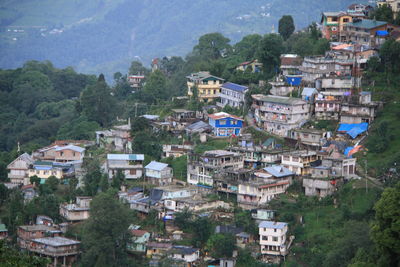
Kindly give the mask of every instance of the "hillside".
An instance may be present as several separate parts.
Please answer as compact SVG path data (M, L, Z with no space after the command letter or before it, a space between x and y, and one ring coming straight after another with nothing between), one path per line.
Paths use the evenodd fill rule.
M292 14L298 29L318 20L322 10L340 10L354 1L344 0L327 2L318 0L307 1L303 0L298 1L290 0L283 4L280 0L214 1L208 0L196 1L172 0L167 2L160 0L147 1L125 0L100 0L48 1L29 0L23 1L9 0L0 2L0 68L13 68L21 66L26 60L50 60L58 67L72 66L80 72L94 73L103 72L109 74L127 69L130 61L138 57L147 65L152 58L167 55L184 55L188 53L201 35L217 31L222 33L234 42L251 33L270 33L273 27L277 30L278 19L284 14Z

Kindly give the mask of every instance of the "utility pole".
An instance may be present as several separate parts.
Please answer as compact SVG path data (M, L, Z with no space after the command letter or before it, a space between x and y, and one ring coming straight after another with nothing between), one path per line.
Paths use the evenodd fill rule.
M367 169L367 158L365 161L365 174L366 188L366 195L368 192L368 183L367 181L368 177L367 179L368 174Z
M135 106L135 117L137 117L137 110L138 104L136 101Z

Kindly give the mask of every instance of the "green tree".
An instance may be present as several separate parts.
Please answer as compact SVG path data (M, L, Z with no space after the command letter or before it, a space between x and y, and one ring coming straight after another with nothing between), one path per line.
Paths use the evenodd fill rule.
M131 132L132 136L141 131L144 131L152 129L151 128L151 126L150 121L143 117L136 117L132 120L131 125Z
M375 205L375 220L371 228L371 236L378 248L390 262L392 266L397 266L400 262L400 210L398 206L400 202L400 182L393 187L386 188L381 197Z
M241 63L241 61L247 61L255 59L258 46L262 38L262 36L258 34L253 34L245 36L240 42L239 42L234 45L234 50L233 55L237 55L240 59L234 64L236 65L237 63Z
M193 221L192 228L193 234L193 238L192 242L195 247L203 247L213 232L214 230L213 224L211 222L207 217L198 217Z
M35 175L30 177L30 182L31 184L35 184L37 186L41 185L40 184L40 178L37 176Z
M98 79L95 85L86 87L82 93L80 100L80 103L82 107L82 112L91 120L98 122L102 126L109 126L114 118L118 111L116 101L111 95L111 91L105 81L103 73L101 74Z
M230 40L222 35L221 33L211 33L203 35L199 39L199 43L194 47L193 51L197 54L205 59L211 60L215 60L220 58L224 56L225 54L230 52L231 48L229 44Z
M113 195L115 191L109 191L105 193L101 193L94 198L91 203L91 211L90 218L84 223L82 241L84 251L82 257L82 262L83 266L126 266L127 257L126 248L127 229L131 221L130 220L130 210L117 200Z
M134 75L147 75L150 71L146 68L145 68L141 62L137 61L132 61L131 65L129 69L129 74Z
M292 16L288 15L283 15L279 21L279 25L278 30L279 33L285 41L286 40L294 33L295 28L294 22Z
M391 8L391 7L385 4L386 5L381 5L381 6L376 8L370 15L370 18L373 19L381 21L385 21L391 23L393 23L394 20L392 19L394 18L392 9Z
M207 244L207 250L211 252L212 257L217 258L228 258L232 257L233 250L235 249L235 245L236 241L234 236L231 234L214 234L208 239Z
M266 75L272 76L277 69L280 63L280 56L283 51L283 40L279 35L275 34L268 34L263 37L260 43L259 49L257 53L259 59L263 64L264 71Z
M123 172L121 171L123 170L118 170L116 175L113 177L111 185L112 187L118 190L120 190L121 184L123 184L125 180L125 176Z
M46 181L45 183L49 186L52 191L54 192L56 191L58 186L60 183L59 179L58 179L54 176L50 176Z
M22 266L27 267L38 267L47 266L51 263L48 258L31 255L22 252L8 245L5 240L0 240L0 262L2 267L18 267Z
M160 100L164 100L168 99L169 95L167 91L166 78L164 74L159 70L157 70L150 74L150 75L143 89L143 93L144 93L151 97L152 101L152 103L156 103Z

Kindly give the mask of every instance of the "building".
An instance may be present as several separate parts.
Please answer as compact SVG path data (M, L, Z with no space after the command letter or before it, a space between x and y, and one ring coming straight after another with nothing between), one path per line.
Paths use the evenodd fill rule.
M187 180L189 184L204 186L211 188L214 184L213 179L213 175L221 170L230 168L235 170L244 168L243 156L238 153L236 153L224 150L212 150L204 152L202 155L194 154L189 154L188 157Z
M143 168L144 154L107 154L106 170L110 179L111 179L120 171L124 175L126 179L137 179L142 177L143 173Z
M293 54L283 54L280 56L281 66L280 64L280 69L283 75L288 75L299 74L299 68L302 64L303 59L299 55Z
M270 94L278 96L286 96L292 93L295 88L295 87L288 84L287 83L285 77L281 76L277 76L274 81L267 82L271 85L271 87Z
M340 123L350 124L367 123L371 123L375 119L377 110L379 105L377 102L371 102L371 92L362 91L358 96L355 101L350 101L342 104L340 115Z
M164 201L164 208L171 211L176 212L181 212L186 209L187 209L193 212L201 212L211 210L215 210L219 208L226 209L230 209L231 205L228 203L221 200L214 200L204 199L199 195L195 195L192 197L182 198L168 199Z
M225 79L223 79L212 75L208 72L199 72L197 73L193 73L189 76L187 76L188 96L193 96L193 89L196 87L199 100L206 102L210 102L215 99L219 97L220 92L220 88Z
M148 242L147 247L146 256L149 258L160 258L165 255L166 255L168 251L172 248L172 243L166 243L152 242Z
M323 12L321 20L322 28L322 33L323 37L329 40L336 41L340 40L340 35L346 25L351 22L355 19L360 18L364 18L366 17L365 13L361 12L355 12L354 10L351 12L342 12L344 11L336 12Z
M261 253L264 257L273 256L285 256L289 253L290 241L287 235L288 229L288 224L284 222L262 221L259 225L259 234L260 238L259 243L261 247Z
M315 118L318 120L334 120L338 121L339 120L342 101L333 96L325 96L321 95L316 99L315 104Z
M377 6L380 7L381 7L385 5L392 9L394 16L395 19L398 15L399 10L400 12L400 0L378 0L377 2Z
M99 147L103 147L109 151L114 151L126 153L132 153L132 139L130 134L131 128L130 119L128 119L128 124L122 125L113 126L111 129L107 130L100 131L96 131L96 143Z
M331 96L337 98L337 97L344 98L342 97L349 93L356 84L355 78L350 76L342 75L327 75L323 77L321 77L316 81L317 89L323 96Z
M318 156L316 151L300 150L296 150L298 151L293 151L282 155L281 158L281 164L297 175L305 175L310 173L311 164L312 164L317 161L319 157Z
M9 164L7 165L8 175L7 175L10 180L11 183L16 184L21 184L26 185L30 184L29 177L29 169L30 167L34 162L33 158L28 154L24 153L17 158Z
M267 95L269 96L258 94L260 95L252 95L253 100L252 109L253 110L255 119L258 125L269 132L281 136L287 136L289 131L294 128L298 128L310 119L310 104L303 100L296 98Z
M316 129L310 129L303 128L299 129L294 129L290 131L289 138L311 148L318 149L324 144L328 136L328 133L324 131Z
M130 240L127 241L127 250L130 252L146 253L147 245L148 240L149 242L150 237L150 233L144 230L135 229L131 229L133 230L130 230L131 236Z
M60 215L69 221L82 221L88 219L90 215L90 203L92 199L91 197L87 197L80 196L76 197L76 203L64 203L60 204Z
M34 184L29 184L21 187L21 191L23 195L24 199L24 202L27 203L34 199L35 197L39 195L39 194L35 189L36 185Z
M236 136L240 135L241 129L243 126L243 121L244 120L239 117L223 112L220 112L208 115L209 119L209 125L213 128L213 132L215 136L229 136L236 135Z
M193 146L191 143L187 142L186 141L183 145L179 145L169 144L163 145L163 153L162 157L165 158L171 157L175 158L183 156L187 154L188 152L193 150Z
M250 61L244 62L240 64L236 67L236 70L241 71L251 70L252 73L258 73L262 71L263 65L263 64L258 62L258 60L254 60Z
M0 240L3 240L8 238L8 229L7 229L5 224L0 224Z
M230 106L234 108L240 108L244 105L245 99L245 95L248 90L248 87L233 83L227 82L228 83L224 83L221 87L220 98L220 102L217 102L217 105L221 107L225 107L226 105Z
M195 265L192 265L199 259L200 255L200 251L199 249L186 246L173 246L171 250L169 252L169 257L173 259L181 261L185 261L189 265L186 265L190 267Z
M145 80L145 76L143 75L129 75L127 78L128 84L129 82L130 87L135 88L133 89L138 90L142 88L144 80Z
M168 167L168 164L153 161L146 165L145 168L145 174L147 181L151 183L151 184L162 185L167 185L171 183L172 181L173 175L173 171L171 167Z
M62 162L79 161L83 160L84 155L85 151L85 148L73 145L66 145L68 146L63 146L55 148L55 161L58 162Z
M40 178L41 179L41 183L44 183L49 177L53 176L60 180L74 176L75 172L74 168L74 164L69 163L49 162L41 161L35 161L31 166L28 172L29 177L36 176Z
M318 91L314 88L304 87L301 93L301 98L305 101L310 103L314 103L315 101L316 96L318 93Z
M365 19L357 19L352 22L345 25L343 31L341 32L340 39L341 42L353 42L368 45L372 47L376 47L382 44L387 37L389 37L389 33L396 29L398 31L399 27L384 21L380 21Z
M322 198L333 194L337 189L340 184L342 184L342 179L340 178L331 178L327 176L325 177L318 177L313 176L309 177L304 177L303 180L303 186L305 189L305 195L308 196L315 196L320 197ZM315 168L312 172L326 173L324 172L328 170L327 169L323 167L319 167L321 168Z
M192 186L170 185L165 185L167 186L163 186L152 189L152 191L159 191L162 195L160 200L170 199L181 198L192 197L195 193L196 195L197 191L196 187Z
M187 135L192 135L198 133L202 133L206 132L207 133L211 133L212 131L212 127L207 123L202 121L198 121L185 127L185 131Z
M172 117L177 121L185 121L192 120L196 118L196 111L189 110L183 109L172 109Z

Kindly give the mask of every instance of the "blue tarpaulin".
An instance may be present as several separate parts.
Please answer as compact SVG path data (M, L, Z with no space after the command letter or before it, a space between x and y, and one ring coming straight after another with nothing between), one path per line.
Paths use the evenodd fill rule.
M384 30L378 30L380 31L376 31L376 35L379 36L386 36L390 33L388 31Z
M347 156L348 156L349 152L354 148L352 147L347 147L344 152L344 155Z
M359 135L367 131L368 129L368 123L363 122L365 123L353 124L340 124L338 131L347 133L348 135L354 139L355 138Z
M286 81L289 85L294 86L298 86L300 85L302 80L302 76L288 76L290 75L286 76Z

